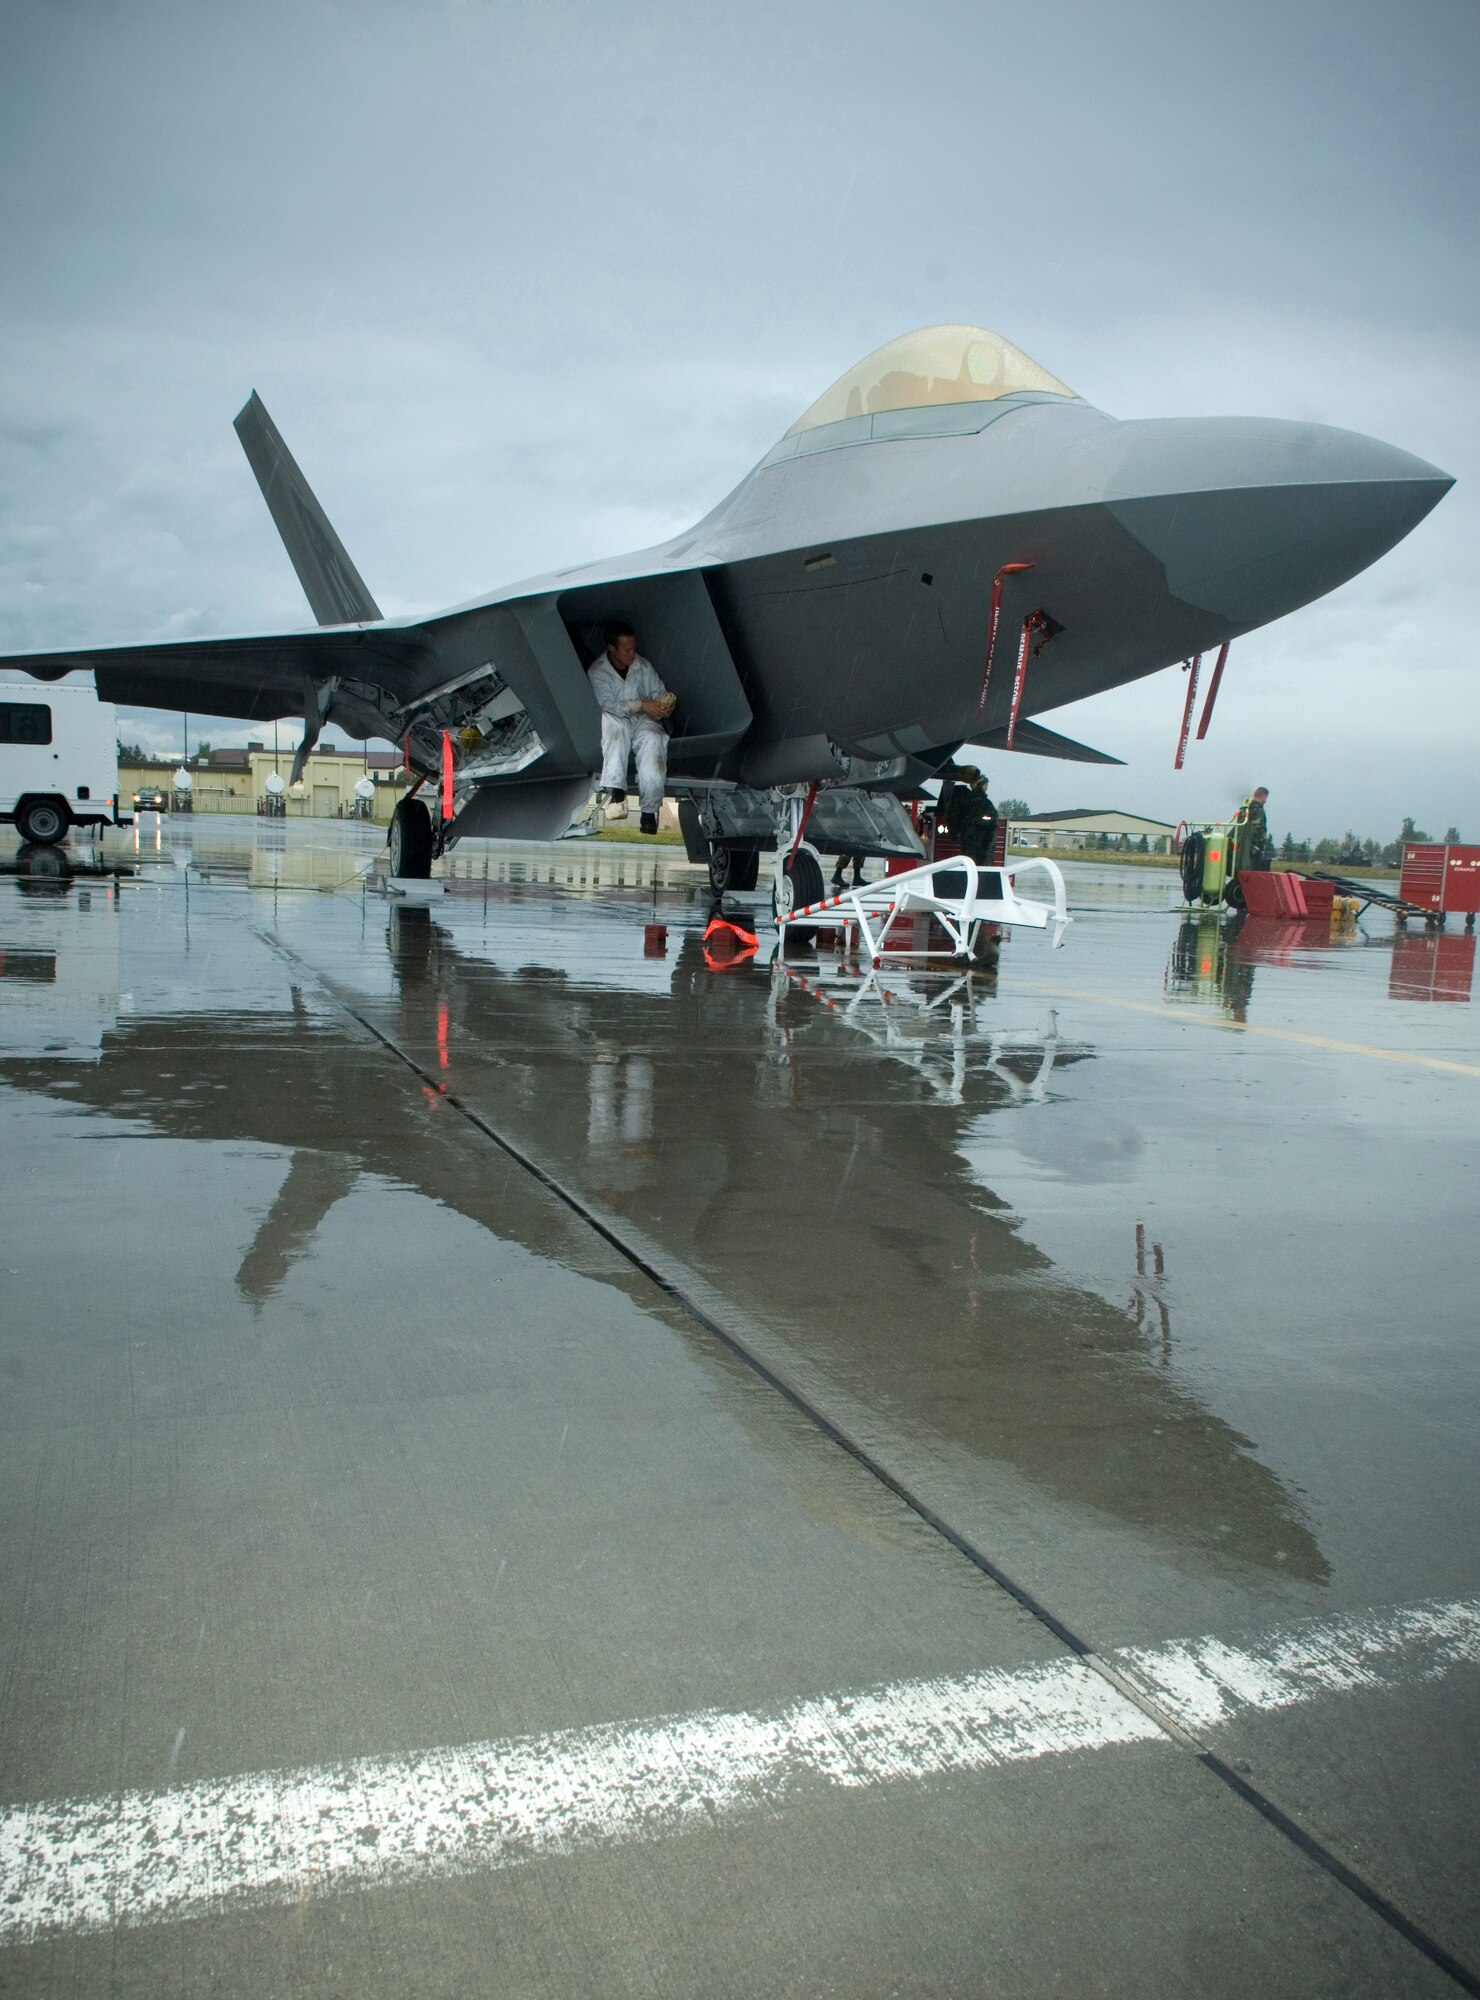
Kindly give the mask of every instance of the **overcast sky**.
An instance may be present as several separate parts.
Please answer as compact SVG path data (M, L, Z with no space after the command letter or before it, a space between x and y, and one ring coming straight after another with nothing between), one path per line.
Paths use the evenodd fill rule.
M1171 771L1183 682L1176 670L1043 719L1129 760L1123 772L993 756L993 790L1047 808L1113 803L1166 820L1221 815L1257 781L1270 784L1276 832L1395 835L1402 814L1480 839L1480 339L1476 243L1480 9L1472 0L1245 1L1216 11L1165 0L1104 4L626 5L239 1L231 10L144 0L9 0L0 12L0 651L287 628L312 622L230 425L257 387L387 616L429 611L514 579L675 534L714 504L830 381L878 343L919 324L956 319L997 328L1096 405L1118 416L1241 413L1324 421L1371 433L1441 465L1460 483L1405 543L1336 594L1235 645L1211 737ZM126 710L122 733L172 750L180 718ZM190 736L244 742L246 726L200 720Z

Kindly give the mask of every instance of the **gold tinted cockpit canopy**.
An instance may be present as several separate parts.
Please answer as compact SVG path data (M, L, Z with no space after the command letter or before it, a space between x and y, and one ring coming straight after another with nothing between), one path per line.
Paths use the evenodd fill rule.
M1017 394L1075 396L1073 392L1002 336L984 328L967 325L938 325L905 334L877 349L849 371L810 406L785 435L789 437L851 418L936 405L991 402Z

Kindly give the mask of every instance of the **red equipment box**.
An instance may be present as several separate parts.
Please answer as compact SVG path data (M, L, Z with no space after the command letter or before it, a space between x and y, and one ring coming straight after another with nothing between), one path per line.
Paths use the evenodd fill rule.
M1246 908L1251 916L1257 918L1283 918L1289 914L1285 900L1278 888L1280 877L1269 871L1246 870L1239 876L1239 883L1244 895Z
M1399 896L1404 900L1420 908L1443 913L1474 914L1480 911L1480 846L1430 843L1404 846Z
M1244 894L1247 909L1251 916L1303 921L1313 916L1330 917L1332 899L1314 899L1321 907L1314 907L1306 892L1313 886L1318 888L1330 885L1312 885L1296 873L1244 870L1237 876L1238 883Z

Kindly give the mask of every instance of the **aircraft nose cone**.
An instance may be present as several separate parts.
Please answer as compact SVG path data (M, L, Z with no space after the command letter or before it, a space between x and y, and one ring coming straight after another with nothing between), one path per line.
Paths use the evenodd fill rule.
M1171 596L1243 628L1267 622L1333 589L1374 562L1422 520L1454 482L1449 475L1415 456L1366 436L1319 425L1256 419L1206 419L1129 424L1126 453L1112 480L1111 511L1162 564Z

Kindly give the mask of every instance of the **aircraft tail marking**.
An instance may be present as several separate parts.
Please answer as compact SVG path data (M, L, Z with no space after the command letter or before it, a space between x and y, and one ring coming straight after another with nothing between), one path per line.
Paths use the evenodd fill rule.
M233 424L317 622L322 626L381 620L382 615L255 390Z

